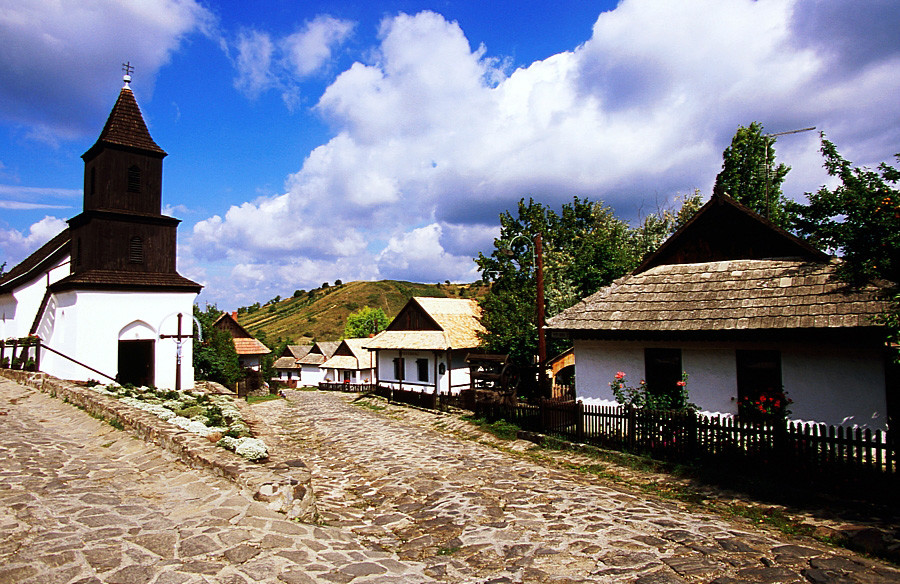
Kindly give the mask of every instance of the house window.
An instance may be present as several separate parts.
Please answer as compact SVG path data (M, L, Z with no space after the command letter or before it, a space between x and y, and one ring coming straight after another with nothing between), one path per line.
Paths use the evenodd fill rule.
M129 263L141 264L144 260L143 255L143 242L141 237L137 236L133 236L130 240L129 245Z
M428 359L416 359L417 371L417 377L418 381L423 382L429 382L429 363Z
M739 411L742 417L754 419L761 418L776 414L780 415L786 406L783 393L780 350L736 350L736 369L738 392Z
M393 361L394 375L394 379L399 380L403 380L404 378L405 361L404 358L394 358Z
M131 165L127 171L127 192L132 193L141 193L141 169L136 165Z
M647 391L651 394L658 397L667 396L674 398L679 395L679 389L678 382L682 380L682 362L680 349L657 348L645 348L645 379L647 386Z

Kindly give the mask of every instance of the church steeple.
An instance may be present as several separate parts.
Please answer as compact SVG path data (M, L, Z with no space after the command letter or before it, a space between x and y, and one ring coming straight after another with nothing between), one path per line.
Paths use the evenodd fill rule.
M133 93L129 86L130 74L125 74L126 81L97 141L82 157L85 163L84 210L110 210L160 215L161 203L162 160L167 154L151 137Z
M167 154L151 137L130 86L131 64L125 66L125 83L97 141L82 156L85 163L83 212L69 220L71 236L71 275L56 285L70 287L139 288L156 287L199 290L199 285L178 275L176 271L176 230L180 220L161 214L162 161Z

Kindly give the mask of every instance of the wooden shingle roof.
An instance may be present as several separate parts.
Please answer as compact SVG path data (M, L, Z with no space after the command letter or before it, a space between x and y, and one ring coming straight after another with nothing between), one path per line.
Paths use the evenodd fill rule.
M161 157L166 156L166 152L157 145L150 135L138 105L130 88L125 87L121 90L117 100L96 143L82 156L86 159L90 158L97 149L103 144L136 149L155 154Z
M476 300L471 299L414 297L401 312L400 317L405 311L420 310L437 325L438 330L405 330L397 327L393 321L387 329L368 341L364 346L369 349L400 349L421 350L472 349L480 346L479 333L485 330L480 321L481 310Z
M635 332L741 331L799 329L834 329L876 326L872 319L885 307L879 297L880 287L874 285L858 290L849 289L834 277L836 263L820 263L786 259L770 260L749 260L743 259L687 264L660 265L643 272L626 276L549 320L548 330L593 332L592 336L603 337L604 333Z
M39 275L46 268L70 252L70 232L67 228L57 235L3 275L0 279L0 293L10 292L16 287Z
M266 355L272 352L271 350L258 340L254 338L238 337L233 339L236 351L238 355Z

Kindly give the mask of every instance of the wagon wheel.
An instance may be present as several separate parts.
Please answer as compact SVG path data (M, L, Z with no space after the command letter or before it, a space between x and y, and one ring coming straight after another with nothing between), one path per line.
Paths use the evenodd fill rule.
M509 394L515 394L517 390L520 381L520 377L518 369L507 362L503 367L500 374L500 384L502 392Z

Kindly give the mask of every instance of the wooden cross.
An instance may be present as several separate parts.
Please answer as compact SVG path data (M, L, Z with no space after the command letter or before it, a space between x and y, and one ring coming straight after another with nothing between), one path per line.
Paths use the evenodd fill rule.
M178 391L181 389L181 373L182 351L182 345L185 339L191 339L195 338L195 334L182 334L182 324L183 314L178 312L177 317L177 334L169 335L160 334L159 339L172 338L176 339L177 346L176 357L176 369L175 390Z

